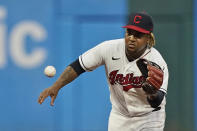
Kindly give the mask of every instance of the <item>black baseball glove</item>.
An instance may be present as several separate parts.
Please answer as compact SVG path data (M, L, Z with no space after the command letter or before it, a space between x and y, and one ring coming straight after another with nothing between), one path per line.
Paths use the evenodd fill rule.
M163 72L160 66L153 62L149 61L145 59L140 59L137 61L137 65L145 79L142 85L143 90L148 94L150 94L151 95L156 93L160 88L163 82Z

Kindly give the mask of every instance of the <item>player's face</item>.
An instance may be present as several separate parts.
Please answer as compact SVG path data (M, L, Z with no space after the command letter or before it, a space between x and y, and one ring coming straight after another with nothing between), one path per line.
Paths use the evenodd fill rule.
M125 38L125 42L126 52L131 55L132 54L140 53L145 50L146 46L147 48L148 35L137 31L131 29L127 29L126 31Z

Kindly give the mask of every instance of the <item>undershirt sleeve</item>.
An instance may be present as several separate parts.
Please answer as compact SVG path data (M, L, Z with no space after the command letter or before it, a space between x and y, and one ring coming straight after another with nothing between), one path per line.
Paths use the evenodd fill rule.
M79 59L76 60L72 63L70 65L75 71L78 75L79 75L85 72L85 71L81 66L79 62Z

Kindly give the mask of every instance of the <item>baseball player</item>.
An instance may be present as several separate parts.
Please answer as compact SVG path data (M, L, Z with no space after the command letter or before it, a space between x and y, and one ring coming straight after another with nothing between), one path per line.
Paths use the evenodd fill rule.
M50 87L45 89L40 95L38 101L41 105L45 99L49 96L51 97L51 105L54 105L54 102L59 90L79 76L81 73L92 70L104 64L108 81L110 93L110 98L112 105L112 109L109 118L108 131L163 131L165 123L165 107L166 101L165 96L167 92L168 80L168 69L166 63L159 52L153 47L155 44L155 39L153 33L153 22L151 16L145 13L132 13L129 22L125 27L125 38L106 41L103 42L79 56L79 58L67 67L55 83Z

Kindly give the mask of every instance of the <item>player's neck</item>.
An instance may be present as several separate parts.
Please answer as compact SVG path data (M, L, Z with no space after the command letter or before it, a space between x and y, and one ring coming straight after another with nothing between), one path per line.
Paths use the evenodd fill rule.
M130 62L135 60L141 56L146 50L147 49L145 46L145 48L138 52L128 52L126 49L126 54L127 58Z

